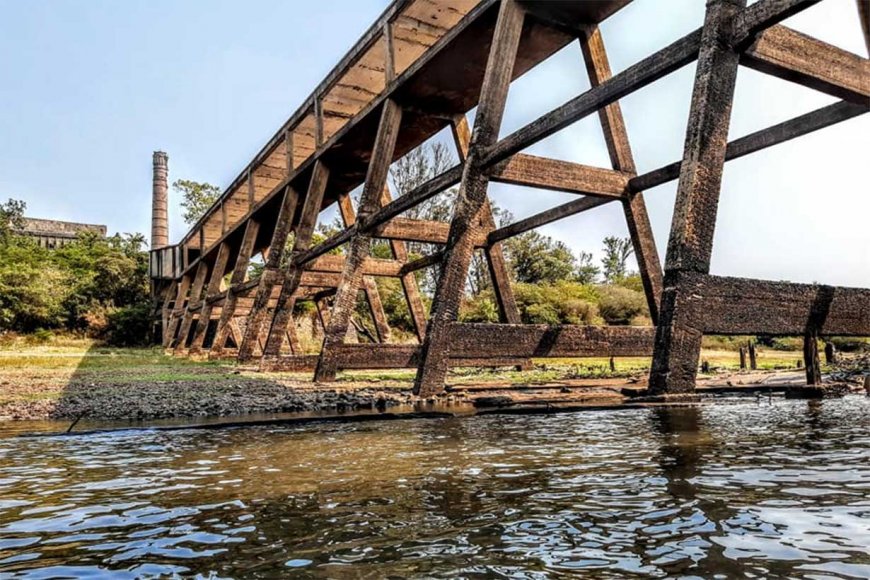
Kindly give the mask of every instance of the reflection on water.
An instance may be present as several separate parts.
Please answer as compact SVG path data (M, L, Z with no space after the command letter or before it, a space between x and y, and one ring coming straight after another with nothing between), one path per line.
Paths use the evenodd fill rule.
M0 575L25 578L182 576L225 577L340 577L543 578L585 571L596 577L640 576L870 578L870 399L851 397L841 401L764 403L533 416L495 416L475 418L230 429L221 431L133 432L66 438L0 439Z

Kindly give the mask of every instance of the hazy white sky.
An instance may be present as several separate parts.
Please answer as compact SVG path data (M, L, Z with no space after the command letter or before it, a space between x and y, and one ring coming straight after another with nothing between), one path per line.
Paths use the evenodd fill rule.
M202 0L124 0L55 1L0 0L0 197L26 200L29 215L108 224L110 231L150 232L151 151L161 148L170 154L170 176L227 185L387 5L387 0L328 0L321 2ZM870 287L870 192L867 185L870 144L870 114L727 164L718 220L712 270L717 274ZM695 65L691 65L621 101L640 172L680 159ZM615 73L701 25L704 0L636 0L601 27ZM503 136L589 88L578 45L573 44L511 86ZM731 139L834 102L834 98L741 68L731 126ZM854 0L826 0L785 23L791 27L866 57ZM628 235L619 206L609 205L542 228L542 232L564 241L574 249L597 252L605 235ZM595 115L533 147L530 152L605 167L610 165ZM489 192L519 219L568 200L567 195L493 184ZM660 254L664 258L676 187L674 183L649 191L646 197ZM174 205L170 215L173 242L186 230Z

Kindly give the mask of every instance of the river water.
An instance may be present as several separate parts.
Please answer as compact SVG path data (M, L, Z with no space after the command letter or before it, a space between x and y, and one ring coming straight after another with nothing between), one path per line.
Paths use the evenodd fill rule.
M870 569L870 398L851 397L825 402L749 401L692 407L621 410L533 416L505 416L201 430L127 432L74 437L0 438L0 578L131 578L165 576L216 578L546 578L585 574L597 578L651 577L868 578Z

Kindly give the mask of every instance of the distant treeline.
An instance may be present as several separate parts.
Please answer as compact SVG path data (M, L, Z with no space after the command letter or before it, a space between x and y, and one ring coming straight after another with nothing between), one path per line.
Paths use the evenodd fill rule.
M121 346L145 344L149 339L149 324L151 303L149 295L148 258L144 236L140 234L117 235L105 238L89 233L80 234L76 240L60 248L50 249L39 247L33 239L14 233L23 215L24 203L13 200L0 204L0 333L12 332L48 338L53 330L81 333Z

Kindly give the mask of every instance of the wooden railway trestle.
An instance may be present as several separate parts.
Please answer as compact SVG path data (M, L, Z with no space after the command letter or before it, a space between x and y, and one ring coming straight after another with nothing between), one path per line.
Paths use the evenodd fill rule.
M613 76L598 25L631 0L540 2L517 0L396 0L179 243L152 250L151 268L163 345L175 352L259 360L262 369L314 369L316 381L332 381L339 369L417 367L415 393L426 395L441 393L449 365L521 364L540 356L652 356L650 394L676 395L693 391L704 333L802 335L810 346L819 335L870 336L870 290L710 276L710 262L723 163L860 115L870 110L870 66L868 60L778 24L820 0L760 0L746 8L746 0L708 0L704 26ZM521 325L500 243L509 237L613 201L623 206L654 328ZM697 66L682 160L638 176L618 100L694 61ZM569 43L579 40L592 88L504 138L498 136L510 83ZM736 76L740 64L838 97L837 103L729 142L727 138ZM524 149L592 113L598 112L612 166L607 169L523 154ZM386 183L390 164L446 127L452 131L460 163L394 200ZM490 180L576 194L577 199L498 229L486 193ZM456 319L472 256L480 248L486 256L499 308L501 324L463 324ZM389 333L374 276L399 277L420 345L385 344ZM660 265L642 191L678 179L678 189L665 265ZM302 354L291 314L299 299L315 299L325 331L320 355ZM450 223L406 219L401 214L456 184L460 189ZM359 291L367 296L380 344L347 344L345 340ZM337 203L346 229L313 248L312 237L320 210ZM438 264L440 273L428 321L414 275L415 269ZM441 244L444 249L409 263L407 241ZM375 259L369 254L372 239L388 239L393 259ZM257 252L265 257L261 276L247 281L248 264ZM867 4L858 0L859 16L870 51ZM356 213L348 192L363 185ZM166 158L161 153L154 166L165 178ZM468 126L465 113L477 106L473 132ZM166 199L155 180L155 198ZM334 295L331 312L322 299ZM329 254L344 245L344 256Z

